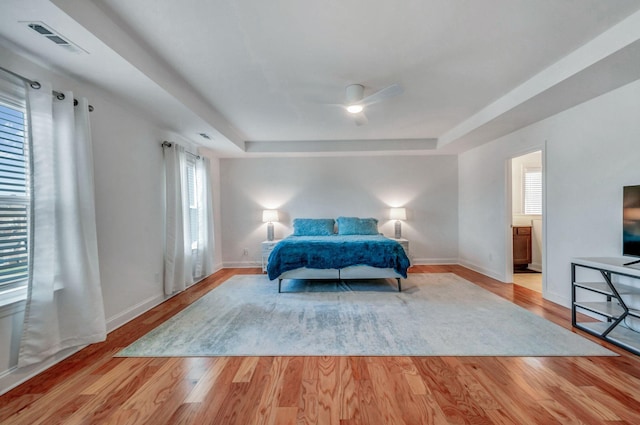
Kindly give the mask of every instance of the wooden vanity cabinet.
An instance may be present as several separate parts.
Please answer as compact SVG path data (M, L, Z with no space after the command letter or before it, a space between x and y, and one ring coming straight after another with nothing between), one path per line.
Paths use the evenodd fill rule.
M532 226L513 226L513 260L514 268L526 268L532 261Z

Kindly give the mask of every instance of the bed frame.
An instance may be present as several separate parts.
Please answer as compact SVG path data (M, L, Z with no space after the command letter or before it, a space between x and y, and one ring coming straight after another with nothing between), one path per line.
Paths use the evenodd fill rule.
M380 268L364 265L356 265L338 269L313 269L304 267L282 273L278 278L278 292L281 293L281 284L283 279L298 279L321 280L336 280L340 281L350 279L367 279L390 278L396 279L397 283L398 292L401 292L401 275L391 268Z

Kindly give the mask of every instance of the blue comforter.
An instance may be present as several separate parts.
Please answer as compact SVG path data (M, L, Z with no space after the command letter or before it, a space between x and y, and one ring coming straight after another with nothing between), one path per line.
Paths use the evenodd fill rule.
M268 275L271 280L278 278L284 272L304 267L318 269L339 269L355 265L367 265L379 268L392 268L406 279L410 262L402 246L396 241L387 238L381 235L333 235L331 236L289 236L278 243L270 254L267 269Z

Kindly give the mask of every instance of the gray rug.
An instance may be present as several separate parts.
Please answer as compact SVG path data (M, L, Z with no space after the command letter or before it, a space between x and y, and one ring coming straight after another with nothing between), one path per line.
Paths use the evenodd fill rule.
M117 356L296 356L319 355L420 356L604 356L616 354L601 346L533 314L453 274L411 274L403 284L403 292L397 292L394 280L354 281L346 284L283 280L283 294L277 293L277 281L271 282L263 275L241 275L235 276L120 352Z

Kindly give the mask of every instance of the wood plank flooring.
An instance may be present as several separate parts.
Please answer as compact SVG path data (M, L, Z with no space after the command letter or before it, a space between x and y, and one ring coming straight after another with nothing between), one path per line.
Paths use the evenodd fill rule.
M509 357L230 357L208 358L115 358L111 356L235 274L260 272L256 269L225 269L109 334L107 342L90 346L37 376L0 398L0 424L298 424L346 425L365 424L636 424L640 423L640 358L602 342L621 357L557 357L535 358ZM459 266L416 266L412 272L452 272L566 328L571 329L569 310L542 299L541 294L516 285L506 285Z
M513 273L513 283L541 293L542 293L542 273Z

